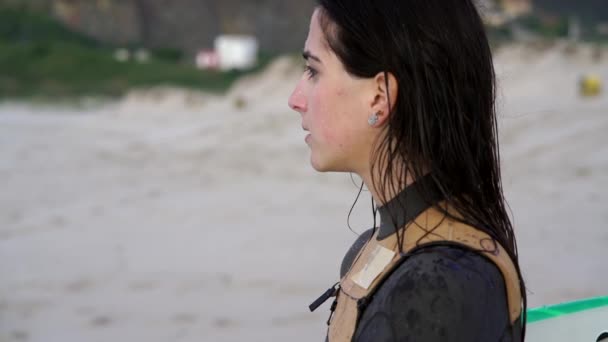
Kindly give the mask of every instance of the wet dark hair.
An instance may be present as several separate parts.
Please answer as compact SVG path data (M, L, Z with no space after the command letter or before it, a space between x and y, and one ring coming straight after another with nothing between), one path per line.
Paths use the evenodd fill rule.
M447 204L458 212L459 217L454 217L490 235L507 250L519 274L522 299L522 339L525 334L525 316L527 305L525 286L519 266L517 247L510 218L507 212L501 182L495 101L495 75L490 47L482 20L472 0L319 0L319 19L327 43L351 75L363 78L371 78L382 72L392 74L398 82L398 94L387 94L389 98L396 96L384 134L376 144L372 167L372 175L381 174L372 180L381 200L386 204L389 193L398 193L408 178L419 179L428 172L432 179L431 186L422 183L419 188L423 197L430 201L434 188L440 191ZM445 213L451 216L446 209L434 204ZM382 172L373 172L380 167Z

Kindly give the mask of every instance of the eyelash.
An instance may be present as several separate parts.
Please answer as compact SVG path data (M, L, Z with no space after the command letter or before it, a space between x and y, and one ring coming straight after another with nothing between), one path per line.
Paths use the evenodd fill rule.
M314 78L317 74L318 72L313 68L308 65L305 66L305 71L308 75L308 77L309 79Z

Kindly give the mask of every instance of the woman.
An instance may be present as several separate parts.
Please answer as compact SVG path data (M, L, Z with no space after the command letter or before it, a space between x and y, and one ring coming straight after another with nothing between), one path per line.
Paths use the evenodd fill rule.
M312 16L304 51L306 70L289 99L289 106L301 114L303 129L309 132L305 139L311 151L311 164L318 171L352 172L360 176L379 206L380 226L362 234L347 253L342 264L341 281L310 306L312 311L329 297L335 297L329 318L328 341L520 341L524 339L526 299L513 230L505 206L501 185L495 109L495 81L491 53L480 15L471 0L382 0L374 1L320 0Z

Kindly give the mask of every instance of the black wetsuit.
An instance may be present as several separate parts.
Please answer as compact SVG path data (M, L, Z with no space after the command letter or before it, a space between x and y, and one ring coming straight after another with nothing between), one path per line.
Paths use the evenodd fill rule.
M463 341L472 342L515 341L519 342L521 330L519 320L513 327L510 322L506 291L503 277L496 265L484 256L465 247L449 245L424 247L416 250L381 284L364 310L354 335L353 341L364 342L386 342L401 341L432 342ZM412 210L398 218L396 224L401 227L414 218L428 207L411 185L384 207L379 208L382 221L377 239L385 238L394 232L394 226L388 216L388 207L397 205L396 200L405 201L406 206ZM358 252L372 235L373 231L369 230L360 236L347 253L342 263L341 277L347 272Z

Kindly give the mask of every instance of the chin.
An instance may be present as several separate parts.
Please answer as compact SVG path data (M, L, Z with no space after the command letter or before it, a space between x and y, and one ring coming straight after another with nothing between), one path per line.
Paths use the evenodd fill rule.
M326 172L330 171L323 165L317 162L314 161L316 160L311 160L311 165L313 168L315 170L319 172Z
M319 158L315 158L315 156L311 156L311 165L316 171L321 172L349 172L346 167L342 167L336 163L329 160L323 160Z
M310 162L313 169L319 172L327 172L332 171L327 162L322 160L313 154L311 156Z

